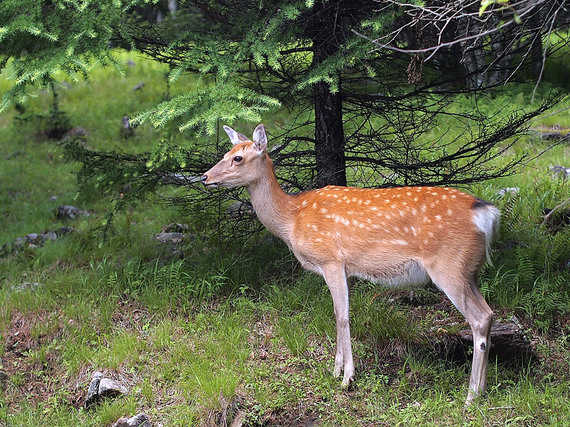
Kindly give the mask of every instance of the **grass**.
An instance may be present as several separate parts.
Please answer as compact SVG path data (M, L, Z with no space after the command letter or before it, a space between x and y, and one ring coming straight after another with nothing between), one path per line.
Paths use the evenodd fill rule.
M568 197L568 182L551 177L547 167L557 164L570 165L569 145L560 145L534 159L551 144L529 136L495 161L504 162L524 152L531 159L517 175L472 188L472 192L497 204L503 213L503 228L495 244L494 265L484 268L480 287L500 318L517 314L536 344L537 358L521 365L491 360L488 396L468 409L463 408L470 364L440 355L432 342L434 325L443 317L461 319L455 309L433 290L417 291L424 303L416 308L401 302L409 291L383 290L358 280L351 287L351 321L357 378L349 390L340 390L340 381L332 376L336 332L331 299L321 278L301 271L286 247L262 234L243 246L239 241L220 246L193 214L149 201L119 213L109 238L101 240L100 228L110 208L109 198L92 191L78 195L75 179L77 165L65 163L61 146L43 136L41 122L15 123L13 110L0 116L0 139L4 158L0 165L1 246L25 235L70 226L77 231L41 247L28 247L0 257L0 373L0 425L13 426L35 425L88 426L112 425L118 418L145 411L157 425L228 425L240 410L245 412L245 425L405 425L563 425L570 416L568 369L570 365L569 278L570 232L567 226L554 230L541 226L542 209L556 206ZM183 145L188 142L170 129L137 128L134 138L122 139L119 134L120 119L159 101L164 94L164 68L136 57L124 78L109 70L96 70L90 85L76 84L60 93L61 109L69 113L72 124L87 128L89 145L98 149L143 150L165 137ZM104 401L89 411L82 407L93 371L100 371L130 388L127 397ZM182 245L183 259L152 237L171 222L187 223L195 236ZM528 86L513 86L480 102L479 107L491 111L505 102L523 106L531 100ZM88 210L91 215L69 220L56 219L54 209L64 203ZM570 127L570 111L535 122L534 127ZM43 93L28 105L28 112L46 112L51 98ZM498 189L518 186L517 195L498 196ZM183 80L175 90L184 91L193 81ZM140 81L146 82L141 92L131 90Z

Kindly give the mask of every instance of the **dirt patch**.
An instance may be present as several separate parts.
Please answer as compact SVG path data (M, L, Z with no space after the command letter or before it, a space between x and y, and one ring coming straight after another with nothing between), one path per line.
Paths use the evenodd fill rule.
M61 338L63 332L57 314L42 310L28 313L14 312L4 338L4 351L1 358L2 370L4 374L4 388L7 395L13 395L15 399L7 398L11 409L17 409L23 395L31 404L46 400L52 396L62 377L54 373L59 361L55 348L50 348L49 344Z

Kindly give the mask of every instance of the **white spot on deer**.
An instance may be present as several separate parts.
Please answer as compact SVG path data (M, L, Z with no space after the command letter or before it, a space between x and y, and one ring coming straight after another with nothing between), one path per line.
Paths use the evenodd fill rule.
M314 202L312 205L312 206L315 210L317 207L317 202Z
M435 219L438 221L441 221L442 219L441 215L435 215Z
M452 209L448 208L446 213L448 214L446 215L452 215L453 213Z
M306 207L308 205L308 201L306 200L304 200L301 205L303 206L301 207Z
M402 246L408 245L408 242L404 240L398 239L390 241L394 244L399 245L404 245Z

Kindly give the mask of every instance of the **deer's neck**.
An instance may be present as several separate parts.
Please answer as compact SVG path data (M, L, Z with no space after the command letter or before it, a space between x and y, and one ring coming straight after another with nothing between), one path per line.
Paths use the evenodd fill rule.
M285 193L280 186L276 178L271 160L268 157L265 166L266 172L262 178L249 185L247 188L253 206L259 219L266 228L272 233L283 240L289 245L290 243L290 236L294 219L294 197Z

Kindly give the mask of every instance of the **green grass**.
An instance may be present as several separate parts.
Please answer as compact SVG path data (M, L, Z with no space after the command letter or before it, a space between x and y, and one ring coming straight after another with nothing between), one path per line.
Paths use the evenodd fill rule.
M302 272L285 246L261 234L246 244L237 242L220 245L196 215L148 200L119 213L107 240L101 240L101 226L111 208L109 197L95 188L78 195L74 173L79 166L64 162L62 147L44 137L41 119L16 124L13 110L0 115L0 137L3 159L0 165L1 246L20 236L70 226L77 231L43 246L0 257L0 371L4 373L0 398L0 425L15 426L41 425L88 426L112 425L118 418L145 411L154 422L171 426L229 424L238 411L246 412L246 425L299 425L316 420L321 425L541 425L563 425L570 417L568 369L570 365L569 288L570 228L554 230L541 226L542 209L555 207L569 196L569 182L551 177L547 169L554 164L570 165L569 144L556 146L536 159L551 143L529 136L495 160L500 163L525 153L531 160L517 175L471 188L473 193L496 203L503 213L502 229L494 247L494 265L483 269L480 287L500 318L517 314L536 343L537 356L533 362L509 365L495 359L490 362L488 396L467 410L464 406L470 364L440 356L430 341L436 318L460 315L431 290L423 291L424 306L415 308L393 301L408 291L387 291L357 280L351 287L351 324L357 376L354 384L346 391L332 375L336 332L331 298L321 278ZM89 146L98 149L147 150L163 137L179 144L190 144L188 135L141 126L132 139L122 139L119 134L120 119L160 101L164 95L164 68L135 57L135 64L123 77L108 69L96 70L89 85L76 83L60 93L60 108L68 113L73 125L87 128ZM103 402L89 411L82 407L92 373L98 370L121 382L131 390L127 396ZM151 237L171 222L187 223L195 238L183 244L183 259ZM502 105L523 106L529 103L533 86L512 86L481 101L478 107L490 113ZM67 220L55 219L54 209L63 203L89 210L90 216ZM533 127L570 127L569 111L535 121ZM50 94L41 94L26 106L29 112L46 114L51 101ZM500 197L496 192L503 187L520 187L517 195ZM183 91L194 83L186 77L172 91ZM12 289L24 283L38 283L37 288ZM472 108L471 100L463 99L461 108ZM146 82L142 91L131 91L141 81Z

